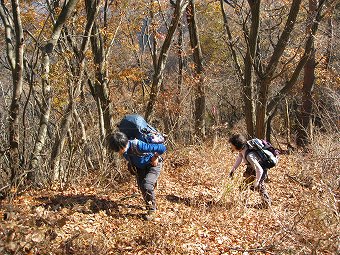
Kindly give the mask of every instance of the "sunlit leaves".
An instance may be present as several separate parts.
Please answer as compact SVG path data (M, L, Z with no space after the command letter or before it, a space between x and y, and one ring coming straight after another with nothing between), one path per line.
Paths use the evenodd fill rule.
M139 68L133 67L132 68L128 68L121 71L119 75L120 79L124 80L128 80L134 82L141 82L145 77L144 71Z
M143 201L139 193L133 197L128 196L137 191L135 182L127 176L123 167L121 174L128 179L111 189L106 175L100 179L104 187L94 186L92 181L101 178L97 173L87 173L87 177L80 180L64 191L42 190L23 194L12 199L11 203L5 200L0 209L0 215L11 212L12 218L1 221L2 230L0 236L4 243L2 247L7 252L20 252L27 255L31 251L49 251L54 254L64 253L87 254L90 249L100 254L226 254L296 254L303 250L309 253L314 250L321 254L334 254L337 248L338 221L333 193L329 190L336 186L333 167L329 172L323 171L321 166L331 166L332 160L319 160L319 156L328 157L328 149L320 154L320 146L334 149L336 145L331 137L318 141L315 148L307 156L296 153L289 155L281 154L278 166L269 171L270 182L266 184L273 200L273 206L267 210L252 208L259 195L250 191L240 192L237 180L242 178L242 170L236 171L235 180L230 180L225 172L233 165L235 157L225 146L225 138L221 137L214 144L206 143L199 145L181 146L165 155L165 164L156 190L158 206L157 222L146 222L141 218ZM300 185L299 180L309 176L315 177L313 187L309 189ZM293 181L288 175L296 176L298 181Z

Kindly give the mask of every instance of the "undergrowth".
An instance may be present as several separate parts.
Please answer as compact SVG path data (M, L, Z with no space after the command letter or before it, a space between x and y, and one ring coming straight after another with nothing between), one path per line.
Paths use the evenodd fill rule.
M274 204L268 209L259 209L255 206L260 202L259 195L249 190L240 191L243 169L238 169L233 180L227 176L236 157L221 139L219 144L183 147L167 152L164 167L157 188L158 213L155 221L146 222L140 217L144 211L142 200L133 177L125 170L125 162L121 162L119 170L120 176L115 182L104 176L98 177L95 172L89 173L86 179L76 181L66 189L61 190L57 189L32 190L15 198L11 203L5 200L1 202L0 254L179 254L339 254L339 152L335 137L319 137L308 152L297 151L290 155L281 155L279 165L269 171L269 181L266 185Z

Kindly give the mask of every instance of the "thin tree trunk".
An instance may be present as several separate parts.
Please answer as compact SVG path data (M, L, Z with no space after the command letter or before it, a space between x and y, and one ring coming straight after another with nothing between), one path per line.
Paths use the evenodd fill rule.
M23 68L24 42L23 31L20 14L19 0L11 0L11 4L13 16L12 19L6 11L3 1L1 1L0 8L0 15L4 25L5 25L6 43L7 49L7 57L10 64L12 75L13 89L9 115L9 151L10 161L11 177L10 175L11 185L17 186L19 181L18 178L20 174L19 146L20 136L19 119L20 107L20 103L22 91L23 75Z
M79 126L82 134L80 143L83 147L84 156L86 164L92 169L94 169L94 167L91 158L91 150L90 146L88 142L85 126L81 118L78 113L77 109L75 107L74 111L74 115Z
M311 142L312 134L311 129L312 123L313 101L312 99L315 81L315 67L316 63L315 58L315 53L314 42L311 47L311 53L309 58L304 67L304 79L302 91L302 104L299 115L299 125L297 135L297 142L296 140L298 146L303 147L307 145ZM309 0L309 16L307 19L307 34L310 32L317 7L317 0Z
M236 71L236 73L239 78L242 82L243 83L244 81L243 72L240 65L237 54L236 50L233 44L233 38L229 24L228 19L227 13L225 12L224 5L224 0L220 0L220 5L223 19L224 27L226 35L227 39L226 37L227 44L231 53L234 64Z
M324 6L326 0L321 0L319 3L316 13L316 14L313 20L313 24L307 39L303 56L302 56L294 70L290 78L286 83L284 87L282 87L269 103L268 106L268 112L272 111L275 107L289 92L297 82L299 76L301 72L308 60L313 48L315 36L318 29L319 24L323 16L322 14L322 10Z
M177 45L178 49L178 68L177 89L178 91L176 101L179 105L180 104L182 91L183 79L184 64L183 51L183 30L182 25L183 24L179 23L178 28L178 41Z
M62 10L57 20L54 25L53 31L50 38L42 50L42 90L43 96L41 106L42 104L41 112L39 128L36 141L34 147L30 164L31 174L27 177L32 180L39 168L41 159L41 152L44 146L47 132L47 127L49 120L51 109L52 95L51 90L52 90L49 79L50 63L50 55L52 55L55 46L60 36L63 26L66 21L71 15L78 1L79 0L69 0Z
M332 58L333 50L334 31L333 24L333 18L331 14L329 18L328 16L327 36L328 38L327 47L326 60L326 64L325 68L328 69ZM333 15L333 12L332 13Z
M244 71L243 96L245 112L245 116L248 135L252 137L254 134L254 127L255 123L254 116L255 118L254 99L254 86L253 82L254 76L254 65L253 61L255 59L258 41L260 20L260 14L261 0L256 1L248 0L251 12L251 25L249 35L249 41L247 41L247 52L244 61Z
M60 175L60 160L61 154L63 150L68 130L69 124L70 124L72 119L73 103L69 103L69 104L65 112L61 125L61 129L59 133L56 137L53 147L52 146L51 158L50 163L51 161L52 177L52 181L55 181L59 179Z
M195 68L194 78L195 84L195 100L194 98L195 108L194 112L195 118L195 132L197 136L201 139L205 139L205 113L206 111L205 94L204 77L202 59L203 59L201 49L196 19L196 15L195 6L194 0L190 0L186 10L190 39L190 43L192 51Z
M291 125L289 111L289 106L287 98L286 97L284 103L285 101L284 107L285 105L285 112L284 110L285 116L285 120L286 132L286 136L287 148L292 147L291 144Z
M266 135L265 139L270 142L271 142L272 126L271 128L272 121L275 116L277 109L276 107L275 109L268 117L268 119L266 123Z
M23 31L21 22L19 2L18 0L12 0L11 3L12 3L13 19L16 37L15 38L15 66L13 71L12 69L13 87L13 91L12 100L10 108L10 118L9 133L10 155L10 160L12 173L11 180L15 186L17 185L19 180L17 178L20 176L19 167L20 162L19 157L19 143L20 139L19 116L20 108L19 104L21 99L23 78L23 65L24 43Z
M95 74L95 80L94 84L95 98L97 102L101 103L96 105L102 109L98 110L103 113L105 132L101 138L102 142L105 138L106 134L111 133L114 125L113 120L113 108L111 100L110 100L108 84L108 77L107 60L104 48L104 42L102 37L100 33L98 25L95 23L92 31L91 44L94 58L94 62L96 67Z
M57 137L52 149L51 158L51 165L53 172L53 181L58 180L60 171L59 170L61 156L68 130L72 121L72 115L75 109L75 103L77 99L81 92L81 88L84 74L85 62L85 56L84 54L88 48L90 36L98 8L94 5L95 0L86 0L87 20L87 24L86 24L82 43L77 55L78 57L78 68L74 68L78 73L73 74L73 77L77 77L77 81L71 81L70 87L76 82L74 89L70 88L69 102L62 121L61 130L60 135Z
M148 103L146 107L145 118L148 121L154 110L154 106L156 102L157 97L159 93L160 86L162 82L165 65L168 57L168 53L171 45L173 36L178 26L179 21L188 4L188 0L177 0L172 20L170 25L165 39L160 52L157 62L157 66L154 72L150 94Z
M293 0L288 17L285 27L276 45L273 53L264 74L260 75L265 78L259 80L259 89L258 98L256 106L256 126L255 133L256 137L261 138L265 138L266 134L265 135L266 129L265 129L267 114L268 99L269 91L269 87L273 78L282 55L288 43L289 38L296 22L296 19L300 9L300 5L302 0Z
M174 116L174 125L173 129L177 132L174 132L174 138L178 140L180 132L179 127L179 117L181 114L182 109L181 104L182 91L183 81L184 64L184 60L183 53L184 55L183 48L183 31L182 22L180 22L178 26L178 41L177 45L178 49L178 67L177 86L177 90L176 101L178 109L177 113L176 111L176 116Z

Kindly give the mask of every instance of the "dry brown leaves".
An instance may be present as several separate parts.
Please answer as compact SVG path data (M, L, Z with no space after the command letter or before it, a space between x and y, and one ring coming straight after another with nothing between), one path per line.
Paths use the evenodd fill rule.
M331 186L327 184L327 178L320 178L320 172L315 169L304 172L309 160L297 155L281 155L279 165L269 171L270 182L266 184L274 205L268 209L257 209L259 194L249 191L240 192L238 188L242 174L241 168L232 181L228 177L228 173L233 164L235 157L222 141L218 144L181 148L167 153L164 168L157 187L158 212L155 221L145 222L141 217L144 211L141 197L132 178L129 182L118 185L118 189L105 189L82 184L63 191L46 190L29 192L16 198L13 202L1 201L0 254L167 254L314 254L334 254L339 251L339 212L336 208ZM303 180L307 175L313 179L310 187L302 186Z

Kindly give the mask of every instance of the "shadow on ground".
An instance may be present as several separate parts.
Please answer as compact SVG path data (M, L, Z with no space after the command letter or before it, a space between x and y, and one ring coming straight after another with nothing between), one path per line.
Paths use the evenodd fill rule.
M117 201L113 201L108 199L103 198L99 198L94 195L78 195L59 195L51 197L40 197L36 200L43 202L35 207L43 206L47 210L54 211L58 211L64 208L74 211L86 214L93 214L98 212L103 211L108 215L119 218L120 217L141 217L141 215L137 213L130 213L132 212L125 213L121 212L127 209L138 210L142 210L144 207L123 202L124 201L136 197L135 194L121 198Z
M216 201L210 198L201 196L193 197L180 197L176 195L171 194L165 196L168 201L175 203L179 203L183 204L187 206L196 207L205 207L209 209L211 209L214 207L222 207L225 209L229 209L233 207L235 205L231 202L226 202L222 203L218 201Z

